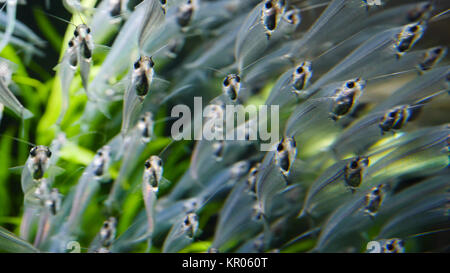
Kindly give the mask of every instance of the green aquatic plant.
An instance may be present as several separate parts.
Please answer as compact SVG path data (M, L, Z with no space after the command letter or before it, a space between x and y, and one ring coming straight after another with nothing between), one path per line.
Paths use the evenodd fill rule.
M0 252L403 252L448 251L450 194L449 151L450 69L447 55L448 7L446 1L260 0L65 0L60 3L41 1L7 1L0 13L0 224Z

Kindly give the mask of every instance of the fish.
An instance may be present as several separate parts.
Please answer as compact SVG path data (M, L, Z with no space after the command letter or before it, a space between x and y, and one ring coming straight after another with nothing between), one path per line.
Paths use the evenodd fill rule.
M78 60L82 82L83 86L91 100L96 100L88 91L89 81L89 77L91 66L93 65L92 58L94 48L94 44L91 33L91 29L85 24L79 24L74 31L74 40L76 41L78 52L77 51L78 56Z
M225 78L222 84L222 90L225 95L232 101L235 102L238 98L239 93L241 89L240 83L240 79L239 75L234 74L230 74L225 77Z
M290 137L285 137L287 138L283 138L278 144L277 147L277 151L275 155L275 162L279 168L282 174L286 177L288 177L290 172L290 169L294 162L296 158L297 154L297 147L295 139Z
M68 108L69 104L69 98L70 86L78 66L78 45L74 37L68 43L68 47L65 52L62 60L60 64L55 68L58 72L60 79L61 84L62 102L60 115L58 119L57 124L61 123Z
M11 80L12 68L13 64L8 61L9 60L4 59L0 59L0 103L4 105L7 108L11 110L18 116L24 120L28 119L33 117L33 114L20 103L19 101L8 87Z
M5 32L5 34L0 43L0 52L3 51L4 47L8 44L13 34L16 23L16 9L18 1L16 0L8 0L2 2L6 2L7 10L7 26Z
M134 124L137 117L142 107L144 100L148 94L150 90L150 86L153 80L154 72L154 63L151 57L142 56L133 64L133 70L130 76L131 80L127 89L124 95L123 107L122 124L121 132L124 136Z
M421 38L424 32L426 27L424 22L418 22L420 23L415 23L404 26L401 32L397 35L397 39L394 47L396 51L396 55L398 59L404 55L406 51L407 51L412 48L415 43Z
M183 28L187 27L190 22L192 17L195 10L195 5L193 0L187 0L187 2L179 6L177 10L176 21L179 26Z
M261 24L264 26L267 39L270 39L271 36L277 27L283 15L285 7L285 1L273 0L268 0L264 2L264 3L261 14Z
M185 247L192 242L195 236L198 232L198 228L199 222L197 214L193 213L188 213L182 220L182 221L175 224L172 228L163 244L162 253L172 253L177 252Z

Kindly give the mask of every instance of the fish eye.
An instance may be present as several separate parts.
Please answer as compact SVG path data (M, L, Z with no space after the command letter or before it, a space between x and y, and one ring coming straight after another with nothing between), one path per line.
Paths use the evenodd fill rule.
M387 249L390 251L392 251L394 248L392 244L393 243L390 243L386 245Z
M277 151L280 152L284 150L283 141L282 141L278 144L277 149Z
M145 166L147 169L151 167L151 164L148 159L145 163Z
M230 82L229 81L229 77L228 76L224 79L223 84L225 86L229 86Z
M271 1L267 1L265 4L265 8L268 9L270 9L274 6L273 5Z
M134 68L137 69L140 67L140 62L138 61L137 60L134 64Z
M347 88L351 88L350 89L355 87L355 83L352 81L351 81L346 84Z
M414 33L418 30L418 26L416 25L411 27L410 26L409 31L410 31Z

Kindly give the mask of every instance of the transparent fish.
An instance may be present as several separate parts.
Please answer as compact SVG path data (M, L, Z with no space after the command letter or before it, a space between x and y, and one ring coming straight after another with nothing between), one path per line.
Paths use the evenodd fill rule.
M261 164L260 173L257 180L256 184L256 188L257 204L254 211L259 213L265 218L270 218L272 212L273 204L275 196L283 190L286 186L287 182L287 178L284 173L285 170L281 167L283 165L277 165L282 163L279 159L278 151L273 152L268 152L265 157ZM287 148L282 153L289 158L289 154L293 155L293 150L288 150ZM287 142L289 149L295 148Z
M420 70L425 71L427 71L431 69L445 56L447 52L447 48L446 47L438 46L439 47L432 48L428 50L425 54L422 62L418 65Z
M371 69L379 67L375 65L375 61L378 64L386 62L392 62L392 65L398 66L395 62L398 51L397 52L395 40L402 33L403 29L408 27L408 25L404 27L398 27L386 30L378 33L357 48L350 54L337 64L330 70L313 83L309 89L304 91L308 94L314 94L318 87L333 80L340 79L349 75L356 75L369 79L377 75L385 75L386 71L384 70L377 73ZM374 68L363 70L357 68L364 66L369 63L374 63ZM421 36L417 36L415 40L420 39ZM394 70L393 72L400 71L398 70Z
M77 51L78 56L78 60L82 82L84 88L89 96L90 95L88 91L90 70L92 65L92 58L94 47L94 45L91 33L91 29L85 24L82 24L77 26L74 32L74 40L77 45L78 53Z
M1 2L6 2L7 10L7 26L5 32L5 34L0 43L0 52L3 51L4 47L8 44L13 34L16 23L16 8L18 1L16 0L6 0Z
M23 119L29 119L34 115L30 111L23 106L11 91L8 87L11 80L11 76L13 72L12 68L13 70L12 63L4 59L0 59L0 103L11 110L17 115Z
M145 163L145 167L143 176L142 187L143 197L147 214L148 226L148 234L151 236L154 230L155 204L157 198L157 194L162 177L163 171L162 160L157 156L151 156Z
M313 209L318 204L313 205L314 202L321 202L320 199L315 197L327 187L333 184L342 183L342 182L353 191L360 186L363 181L364 171L368 164L369 159L365 158L355 157L356 158L347 159L337 162L324 171L322 175L317 178L309 188L303 204L302 210L299 215L299 218L311 213Z
M364 217L368 217L370 211L374 216L378 209L384 195L388 185L382 184L374 187L365 192L362 192L358 194L350 201L344 204L333 212L324 224L314 250L322 251L328 243L334 239L347 233L357 229L362 225ZM372 194L377 191L380 194ZM379 199L375 198L381 194ZM367 196L374 197L373 199L367 197Z
M176 223L168 234L163 246L162 251L164 253L173 253L179 251L191 243L194 239L198 232L198 218L197 214L193 213L188 213L181 222Z
M264 6L262 7L261 22L265 29L265 32L268 39L270 39L270 37L277 27L283 15L285 7L285 1L273 0L268 0L264 2Z
M21 173L21 182L22 190L25 195L24 202L25 210L23 218L20 228L20 236L23 238L30 238L30 230L34 224L38 221L39 212L44 211L40 226L48 225L48 214L55 215L59 210L62 196L55 189L49 190L56 175L61 174L61 169L56 164L59 158L59 151L66 142L66 138L64 133L60 133L52 142L50 147L42 146L34 146L31 150L34 155L30 154ZM33 176L41 177L38 181ZM48 232L48 228L44 231ZM44 173L47 178L44 178Z
M44 209L40 216L37 232L34 241L34 246L39 247L41 243L47 239L49 234L51 225L54 220L55 215L59 212L61 208L62 196L58 189L54 188L50 190L44 190L45 192L38 193L38 198L40 198L42 205Z
M60 64L56 68L58 71L61 82L62 98L61 112L57 123L61 122L66 112L69 105L69 96L70 86L76 71L78 64L78 54L79 50L78 49L79 45L76 42L75 37L69 41L67 49Z
M303 90L308 84L312 75L311 62L307 61L306 61L299 64L294 71L292 75L292 85L294 89L293 92L297 93L299 91Z
M181 28L187 27L190 22L197 5L196 6L195 0L187 0L187 2L183 4L181 4L178 8L176 17L177 19L177 23Z
M151 57L142 56L133 64L133 70L131 74L131 81L124 95L123 110L122 126L121 133L124 134L128 133L129 128L133 126L136 119L142 107L142 104L147 95L150 90L150 86L153 80L154 70L153 71L154 63Z
M89 253L109 253L111 252L110 248L116 238L117 228L117 219L114 217L110 217L104 221L99 231L91 243L88 250Z
M118 177L114 181L113 185L105 204L110 211L113 211L119 208L122 201L123 201L126 191L123 184L132 171L136 164L136 162L132 160L136 154L141 154L146 145L150 141L153 136L153 129L154 123L151 112L145 112L140 118L136 125L125 138L123 145L124 146L119 148L123 151L118 153L123 155Z
M120 138L116 138L107 145L98 150L92 162L87 166L79 180L77 185L74 190L75 194L72 200L68 198L66 202L72 203L70 213L68 218L64 225L60 229L61 234L64 236L69 235L76 231L77 231L77 224L81 220L82 212L84 211L93 195L97 190L99 186L99 181L105 178L108 174L108 169L115 155L111 154L111 147L115 147L121 143L114 143L114 140L120 141Z
M52 153L48 147L41 145L33 147L30 151L30 160L26 164L29 170L32 174L33 179L35 180L39 180L43 177L46 170L48 169L49 165L49 160L52 154Z
M422 106L428 101L423 101L416 104L408 105L400 105L384 111L374 112L367 115L353 124L342 133L335 141L331 149L338 155L343 155L350 152L358 154L361 154L377 141L383 137L386 132L395 132L404 128L407 123L415 120L419 116Z
M223 92L230 100L235 101L237 100L241 88L240 83L240 77L234 74L230 74L225 77L225 78L222 85L222 90Z
M114 239L115 238L117 221L114 217L110 217L109 219L104 222L102 227L99 233L100 241L101 245L107 247L109 247Z
M289 175L290 169L294 162L296 158L297 154L297 149L296 142L294 138L286 137L287 138L283 138L277 146L277 151L275 157L275 161L283 175L286 177L290 176Z
M322 88L321 93L317 98L312 98L297 106L290 116L286 124L285 134L294 136L298 142L304 146L319 145L315 148L325 148L330 140L328 136L332 136L341 130L340 120L349 115L357 105L365 87L365 80L357 78L343 82L333 83ZM318 137L314 137L316 132L321 132L321 136L322 142Z
M395 48L397 52L397 57L399 58L415 44L422 36L424 32L425 27L424 23L420 22L416 23L405 26L399 34L398 34L396 43L395 44Z

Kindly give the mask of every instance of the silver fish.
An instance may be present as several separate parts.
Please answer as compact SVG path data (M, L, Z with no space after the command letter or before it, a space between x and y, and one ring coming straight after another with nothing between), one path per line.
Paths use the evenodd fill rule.
M78 48L79 46L74 36L68 43L68 47L63 57L62 62L58 66L58 72L61 82L62 103L60 115L58 119L58 125L62 121L69 105L69 98L70 86L77 68L78 64Z
M8 87L11 80L12 71L11 66L8 61L4 59L0 59L0 103L6 107L10 109L17 115L23 119L30 119L33 115L29 110L24 107L14 95Z
M222 86L222 90L225 95L233 102L237 100L241 87L240 78L238 75L234 74L229 74L231 75L227 75L223 82Z
M384 192L387 185L383 184L379 184L381 185L376 186L371 189L369 193L366 194L365 198L365 202L364 213L365 213L371 217L374 217L377 213L380 207L383 202L385 192Z
M268 0L264 2L264 3L261 14L261 23L264 27L266 36L269 40L271 36L277 27L283 15L285 7L284 4L285 1L275 0Z
M88 91L90 69L93 64L92 62L92 58L94 47L93 38L92 40L91 30L88 26L84 24L79 24L76 28L74 32L74 39L78 47L78 59L82 81L83 86L91 100L96 100L92 96Z
M48 147L41 145L33 147L30 151L30 157L26 164L31 173L34 180L38 180L42 179L46 170L48 169L49 165L50 158L52 155L52 153Z
M293 72L292 76L292 80L293 92L297 93L307 87L312 76L312 73L311 62L307 61L303 61L305 62L300 63Z
M5 32L5 34L0 43L0 53L8 43L11 38L14 31L15 26L16 22L16 8L18 1L16 0L7 0L2 2L6 2L7 10L7 26Z
M133 126L138 115L142 107L142 105L150 89L150 86L153 80L154 70L153 71L154 63L151 57L142 56L133 64L133 70L131 74L131 81L124 95L123 110L122 126L121 133L124 134L128 133L129 128Z
M107 219L109 220L104 221L104 222L99 233L99 237L101 245L104 247L109 247L115 238L116 234L116 229L117 221L115 217L111 217Z
M394 47L397 53L396 54L397 58L399 58L405 54L422 36L424 32L426 27L424 22L418 22L420 23L415 23L404 26L402 30L398 35L396 38L397 39L395 43Z
M277 146L277 150L275 156L275 162L279 168L282 174L286 177L288 177L291 167L293 164L296 158L297 154L297 148L295 139L291 137L286 137L281 140Z

